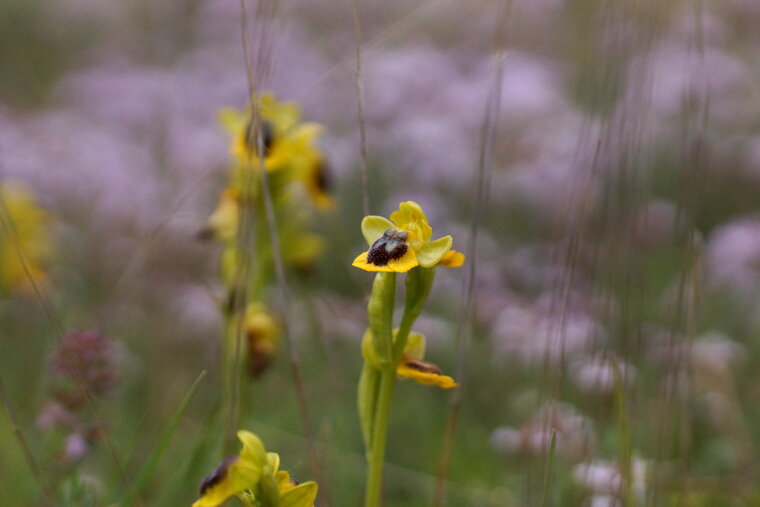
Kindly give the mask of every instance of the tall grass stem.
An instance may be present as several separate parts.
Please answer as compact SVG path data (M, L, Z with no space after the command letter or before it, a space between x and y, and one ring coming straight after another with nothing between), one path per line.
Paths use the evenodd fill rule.
M495 43L496 54L494 78L493 84L487 98L481 134L481 143L477 168L476 190L467 248L468 270L463 282L464 301L456 335L457 345L455 376L460 385L453 393L439 465L433 502L433 507L441 507L445 501L446 486L463 394L466 384L466 366L469 355L469 345L473 325L472 321L475 309L474 296L478 251L478 236L482 218L488 199L488 190L492 169L492 155L494 142L498 129L498 120L500 108L504 67L506 56L506 32L512 1L507 0L504 5L497 24Z
M370 206L369 201L369 177L366 129L365 104L365 97L362 64L362 34L359 7L359 0L352 0L352 10L355 40L355 51L356 73L355 82L357 94L357 110L359 126L360 142L360 158L362 178L363 215L369 215Z
M24 435L2 379L0 377L0 398L10 420L14 434L24 454L25 459L36 481L40 487L45 505L54 506L52 493L45 481L39 466Z
M551 478L553 470L554 460L555 455L557 434L556 429L553 429L551 438L550 445L545 472L542 496L541 507L546 507L548 500L551 482Z
M133 493L139 493L145 485L146 482L154 471L161 457L168 446L180 421L201 383L207 375L207 371L203 369L191 385L163 433L158 445L155 449L139 472L132 489ZM125 500L121 505L127 505Z

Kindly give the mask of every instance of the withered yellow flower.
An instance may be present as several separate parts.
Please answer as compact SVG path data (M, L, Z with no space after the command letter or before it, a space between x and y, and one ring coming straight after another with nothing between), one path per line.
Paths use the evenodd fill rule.
M412 379L421 384L435 386L446 389L453 388L458 385L452 377L443 374L438 366L423 361L425 355L426 343L425 338L421 333L411 332L406 343L400 360L396 368L396 374L401 377ZM376 369L380 368L379 362L375 354L371 341L371 331L367 329L362 341L362 352L364 359ZM394 329L393 336L395 341L398 329Z
M440 264L447 267L458 267L464 262L464 255L451 250L452 238L448 235L431 241L432 230L421 207L413 201L401 202L398 210L391 213L390 220L379 216L367 216L362 220L361 229L366 241L370 247L367 251L357 256L352 265L366 271L399 272L406 272L417 266L429 268Z
M280 337L280 328L275 318L268 312L262 303L249 303L243 316L242 328L245 334L248 346L248 371L254 378L258 377L267 369L278 346Z
M396 371L397 375L414 380L419 383L425 385L430 385L446 389L457 387L457 384L452 377L442 374L441 370L436 365L429 363L423 361L425 354L426 345L425 338L422 334L411 332L405 345L401 360L397 366Z
M396 372L399 376L412 379L421 384L436 386L445 389L457 387L457 384L452 377L442 374L441 370L435 365L416 360L411 360L407 361L403 361L397 368Z

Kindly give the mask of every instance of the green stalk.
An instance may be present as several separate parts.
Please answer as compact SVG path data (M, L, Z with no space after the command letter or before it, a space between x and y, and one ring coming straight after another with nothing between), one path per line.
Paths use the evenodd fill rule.
M395 275L391 273L380 273L376 276L368 309L373 342L380 364L380 384L376 399L374 413L367 408L362 411L362 403L372 403L372 400L360 399L360 412L366 419L368 415L375 415L370 428L363 428L363 432L370 445L367 450L368 460L368 473L365 503L365 507L376 507L380 505L384 459L390 411L396 379L396 366L400 359L414 322L420 314L431 289L436 268L427 269L419 267L407 272L405 306L401 322L394 342L392 336L392 319L395 296ZM366 385L364 390L360 388L360 396L368 396L371 391Z
M357 401L360 422L365 448L365 456L369 463L372 446L374 425L381 379L381 372L365 360L359 382Z
M378 507L380 504L385 448L391 404L396 380L395 368L383 370L378 398L376 414L372 437L372 445L369 455L368 478L365 501L365 507Z
M396 274L381 272L376 275L368 305L369 326L371 331L374 348L381 368L389 368L392 364L392 321L395 298L396 280Z
M556 446L556 438L557 434L556 429L553 429L551 439L549 452L545 472L542 496L541 507L546 507L548 502L551 479L553 468Z
M435 268L427 268L417 267L407 272L406 283L406 293L404 313L393 346L393 364L396 365L400 359L415 320L419 317L432 287L435 275Z
M364 389L360 386L360 418L371 420L371 427L367 428L363 426L363 433L369 444L367 451L368 467L365 503L366 507L377 507L380 501L384 458L388 421L395 383L395 364L393 360L393 343L392 324L395 299L396 278L395 273L378 273L375 278L368 306L368 314L373 348L380 366L380 386L373 389L365 383ZM369 407L367 403L374 404L374 411ZM376 388L377 395L374 400L372 395ZM378 382L376 369L374 382ZM365 364L365 367L373 368L373 365Z
M234 322L235 318L234 310L224 313L224 339L222 355L222 367L221 371L222 379L222 411L227 410L227 425L225 429L223 443L223 452L225 456L235 453L236 443L235 433L238 422L237 408L238 402L237 383L234 377L237 373L236 360L237 356L236 349L238 345L237 334L237 327Z

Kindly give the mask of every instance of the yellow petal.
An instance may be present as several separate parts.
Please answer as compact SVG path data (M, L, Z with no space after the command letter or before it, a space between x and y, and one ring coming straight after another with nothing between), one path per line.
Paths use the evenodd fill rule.
M465 260L465 256L463 253L453 250L449 250L441 259L439 265L449 268L454 268L459 267L463 265Z
M234 240L237 234L239 217L239 205L236 193L233 189L225 189L220 196L219 202L207 221L207 226L217 238L223 241L230 241Z
M301 484L283 493L280 498L280 507L313 507L318 491L318 486L316 482L310 481Z
M367 262L367 258L368 252L364 252L355 258L352 264L352 266L371 272L392 272L401 273L409 271L418 265L418 264L414 250L410 249L399 259L390 260L386 266L380 266Z
M365 217L364 218L361 223L362 234L370 247L377 239L379 239L388 228L393 228L394 224L386 218L379 216L370 215Z
M415 368L410 367L406 363L402 363L397 367L396 372L399 376L412 379L421 384L435 386L446 389L455 387L458 385L452 377L432 372L421 371Z
M413 247L416 248L429 241L432 234L432 230L422 209L416 202L410 201L406 201L399 204L399 210L393 212L390 217L391 221L394 222L399 229L409 231L413 233Z
M445 236L434 241L425 243L417 250L417 257L421 266L427 268L437 265L450 249L453 241L451 236Z
M272 124L276 133L281 134L287 132L297 124L300 119L300 110L298 106L295 102L279 102L273 93L268 92L261 95L258 102L258 106L261 116Z
M45 279L43 268L46 260L54 250L48 226L50 217L38 204L35 195L22 183L5 181L0 187L4 210L9 222L13 224L11 234L0 233L0 289L32 290L35 284Z
M243 449L240 455L241 459L247 461L257 464L260 468L266 464L267 460L265 447L259 437L249 431L241 430L236 433L238 438L243 444Z
M325 242L323 238L317 235L304 233L300 233L292 238L288 241L289 249L284 253L287 263L297 268L301 268L307 271L313 266L325 248Z
M269 342L275 345L279 339L279 327L277 322L273 316L268 312L263 304L259 303L249 303L245 311L243 319L243 330L251 341L262 342Z
M316 208L323 211L330 210L335 206L334 201L328 193L331 187L331 183L330 176L323 158L319 156L311 163L307 165L308 169L303 178L304 185Z
M314 122L306 122L299 125L290 133L290 137L304 144L313 144L317 137L321 136L325 129L321 124Z
M245 128L246 118L242 111L232 108L222 108L218 114L218 120L226 130L233 133L237 133L241 128Z
M269 451L266 455L267 460L267 464L269 468L269 472L274 475L278 472L280 465L280 458L278 454Z
M250 488L254 488L260 477L261 468L238 457L235 457L224 461L210 474L204 480L201 486L201 497L194 503L192 507L215 507L221 504L228 498Z
M278 492L283 493L297 486L297 484L291 479L290 475L287 471L281 470L275 474L275 479L277 483Z
M368 252L364 252L355 258L352 264L352 266L362 269L366 271L375 272L394 272L389 266L379 266L367 262L367 258Z
M393 259L389 261L387 266L391 269L392 272L402 273L410 270L419 265L416 256L414 249L409 248L405 254L401 258L397 259Z
M411 332L408 337L403 352L403 357L407 360L420 360L424 359L426 344L425 338L421 333ZM398 330L394 330L394 341L395 339L395 334Z

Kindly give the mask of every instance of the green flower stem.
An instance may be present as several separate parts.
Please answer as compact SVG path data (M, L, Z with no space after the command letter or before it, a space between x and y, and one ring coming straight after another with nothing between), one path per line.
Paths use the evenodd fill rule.
M372 343L380 368L380 378L376 396L373 401L369 384L363 390L360 384L360 396L371 398L362 400L365 403L374 403L374 411L360 405L361 416L371 419L371 428L364 428L365 438L370 444L367 450L368 464L367 482L365 503L366 507L377 507L380 501L384 456L388 422L395 383L395 364L393 360L393 340L392 323L395 301L396 273L378 273L375 278L368 307L368 312Z
M368 305L368 312L369 322L374 348L382 370L393 366L392 345L392 321L395 298L396 274L381 272L376 275L373 285L372 292Z
M368 308L373 344L380 363L380 383L373 412L361 405L374 402L361 398L369 396L372 390L366 383L363 390L360 385L360 411L366 420L368 415L374 417L370 428L363 428L363 433L370 444L367 450L368 460L368 475L365 502L365 507L377 507L380 503L385 449L390 412L396 380L396 366L400 359L414 323L421 312L431 289L436 269L418 267L408 272L406 279L406 297L404 311L394 344L392 334L392 320L395 295L395 273L380 273L376 276ZM367 383L368 379L363 372L363 380Z
M225 437L223 441L223 449L224 455L234 454L238 445L236 435L239 424L240 414L241 381L244 373L242 367L245 355L245 341L241 334L248 303L251 299L255 300L261 296L265 280L263 274L257 272L256 265L250 267L247 271L247 280L241 281L239 275L241 267L237 265L232 273L222 273L222 277L227 283L227 297L222 307L223 327L223 339L221 356L222 410L226 412L226 420ZM239 260L238 245L235 241L225 246L228 251L234 252L234 257Z
M238 412L237 407L238 399L237 388L234 376L237 369L235 364L237 340L236 331L236 327L234 323L235 315L231 312L224 312L224 341L222 351L222 366L221 370L222 378L222 410L226 412L227 418L227 425L224 432L223 451L224 455L234 454L236 443L235 431L237 427Z
M368 478L365 500L365 507L376 507L380 505L383 470L387 431L393 394L396 380L395 368L387 368L382 371L382 375L378 397L376 413L372 437L372 445L369 453Z
M409 335L412 329L414 323L421 313L430 292L435 276L435 268L428 268L416 267L408 272L406 279L406 295L404 312L402 318L395 340L393 347L393 364L396 365L400 360Z
M369 362L365 361L362 370L359 383L357 400L359 417L365 448L365 456L369 464L371 452L373 435L373 430L376 413L378 396L381 378L381 372L371 365Z

